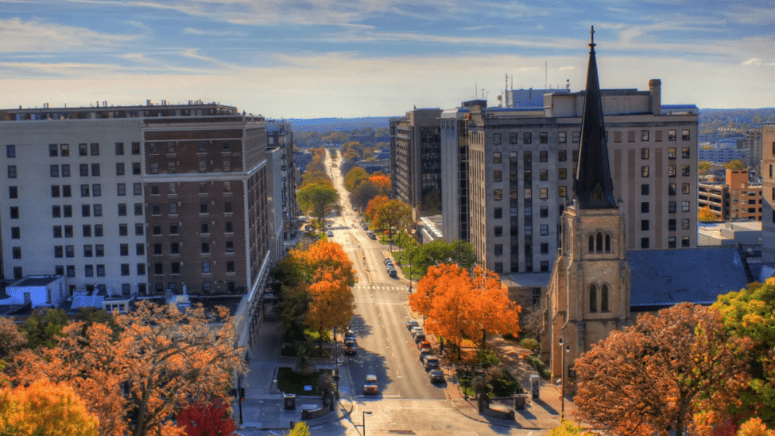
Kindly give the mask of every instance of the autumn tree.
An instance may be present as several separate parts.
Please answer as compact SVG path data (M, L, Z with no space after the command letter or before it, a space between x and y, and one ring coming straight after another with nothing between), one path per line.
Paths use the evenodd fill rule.
M673 429L678 436L688 429L699 401L717 391L728 389L733 390L747 379L744 357L751 348L751 340L733 337L725 331L721 315L705 307L686 303L682 303L667 309L660 310L656 315L644 314L638 318L636 325L612 333L578 358L574 364L578 379L578 389L575 401L581 419L614 434L631 435L668 436Z
M720 218L711 211L709 205L699 209L698 214L698 220L701 222L709 222L718 221Z
M334 208L339 200L339 195L332 184L322 183L312 183L301 188L297 194L297 201L306 214L315 217L317 220L319 228L322 234L325 216L334 210Z
M411 224L412 220L412 210L410 206L397 199L393 199L384 204L376 213L376 220L381 228L387 228L389 234L391 249L392 251L392 237L394 229L398 229L405 228Z
M369 179L369 175L367 171L360 167L356 166L347 172L344 177L344 185L347 190L352 193L360 184Z
M0 362L10 362L16 354L27 341L24 335L15 324L12 318L0 317Z
M520 308L508 299L506 288L500 282L495 274L480 267L475 268L473 274L455 264L443 264L430 267L427 274L418 284L416 293L410 295L409 300L412 310L426 317L425 326L428 332L440 335L454 344L458 351L458 360L460 356L460 346L464 337L478 337L482 334L483 342L487 331L500 334L518 332L518 316Z
M231 436L236 429L236 425L230 415L229 408L220 398L217 398L209 403L202 402L190 404L181 411L176 418L178 425L184 428L186 436Z
M738 159L737 159L726 162L724 165L724 169L741 170L746 169L747 167L743 161Z
M388 195L390 191L391 185L391 181L390 177L378 171L373 174L369 179L374 185L378 189L379 195Z
M699 161L698 166L699 170L701 174L705 174L712 166L712 162L708 161Z
M369 202L380 193L379 189L368 179L364 179L351 194L351 198L353 206L362 209L366 208Z
M168 418L179 413L184 405L192 401L209 401L214 397L225 397L234 376L246 372L242 349L235 347L236 335L233 322L226 308L218 307L215 314L207 314L200 304L180 312L175 305L157 305L143 300L134 311L124 315L116 314L117 333L107 324L94 323L84 331L81 322L71 322L62 331L62 336L55 347L23 352L16 358L19 368L14 381L21 384L44 378L67 383L83 398L90 412L99 416L99 435L179 435L182 431ZM214 315L220 326L214 328L210 318Z
M296 423L294 427L290 431L289 436L310 436L310 431L308 426L305 422L301 421Z
M378 195L371 200L367 205L366 210L364 214L364 218L370 222L372 226L377 225L377 217L378 213L382 208L389 200L388 196Z
M26 348L35 349L42 346L51 348L55 345L62 330L69 320L64 310L58 309L35 309L20 327L27 340L25 346Z
M550 430L547 436L571 436L575 435L582 436L593 436L596 434L592 432L584 430L582 427L572 422L563 419L560 425Z
M0 389L0 435L6 436L98 436L99 421L95 414L88 411L83 399L78 396L72 388L63 383L52 383L47 379L39 379L31 382L29 386L20 385L12 389L8 388Z

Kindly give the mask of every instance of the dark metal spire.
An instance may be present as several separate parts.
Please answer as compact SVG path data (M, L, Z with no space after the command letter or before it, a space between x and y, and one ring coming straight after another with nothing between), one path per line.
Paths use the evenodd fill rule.
M617 204L614 199L612 182L609 164L602 105L594 47L594 30L592 26L586 90L578 165L574 182L574 201L577 209L617 209Z

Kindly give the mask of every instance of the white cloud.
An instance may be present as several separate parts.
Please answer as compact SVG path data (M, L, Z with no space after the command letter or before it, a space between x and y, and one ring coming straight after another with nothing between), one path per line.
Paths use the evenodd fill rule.
M762 64L761 59L757 58L751 58L741 63L741 65L760 65Z
M138 38L132 35L121 35L96 32L86 28L33 21L23 21L18 18L0 20L0 38L3 42L0 46L0 52L10 53L49 52L57 52L78 49L87 51L100 50L125 45Z
M205 36L213 36L224 37L228 36L245 37L249 35L245 32L226 30L222 31L214 30L209 30L193 28L188 27L183 30L183 33L187 34Z

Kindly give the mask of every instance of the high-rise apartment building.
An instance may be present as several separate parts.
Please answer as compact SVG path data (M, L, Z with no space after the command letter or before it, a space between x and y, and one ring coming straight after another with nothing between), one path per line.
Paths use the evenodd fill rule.
M760 126L749 129L746 133L744 145L744 149L747 150L747 155L748 159L746 164L755 170L758 175L761 172L762 148L763 143L762 138L762 128Z
M738 170L726 169L726 181L714 183L702 182L698 184L698 208L708 207L711 213L721 220L735 220L740 219L756 221L762 221L762 186L749 185L749 170Z
M65 276L69 291L100 289L112 295L150 294L186 288L190 294L237 294L258 290L269 269L269 236L267 195L268 175L265 120L260 116L240 115L234 107L197 102L181 105L154 105L149 102L144 106L69 108L16 109L0 111L4 171L0 199L3 263L5 278L20 278L27 275L57 274Z
M763 205L762 210L762 263L775 263L775 123L764 123L762 126L762 155L761 168Z
M543 107L511 108L472 108L468 116L468 164L470 207L470 240L482 264L499 273L535 272L548 271L557 251L559 219L572 192L579 145L585 92L570 93L564 91L545 94ZM651 80L648 92L631 89L600 90L607 134L615 197L627 222L626 250L697 247L697 139L698 109L693 105L661 105L661 81ZM442 120L442 138L454 127L451 120ZM452 166L446 166L443 171L452 171Z
M441 209L441 163L439 118L441 114L441 109L415 109L407 113L405 117L390 120L390 143L391 155L390 159L391 185L391 198L396 198L410 205L415 219L427 212L436 213Z

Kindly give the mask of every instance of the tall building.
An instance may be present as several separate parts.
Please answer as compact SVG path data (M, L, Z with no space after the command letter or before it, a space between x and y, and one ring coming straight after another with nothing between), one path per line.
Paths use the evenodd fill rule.
M495 108L472 108L468 116L468 164L470 207L470 240L482 264L499 273L548 272L557 252L560 218L573 187L572 182L578 157L582 116L586 93L562 91L544 94L543 106ZM661 105L661 80L649 81L649 90L623 89L600 90L600 94L608 138L608 157L611 163L615 199L630 225L625 240L626 250L697 247L697 139L698 109L692 105ZM442 138L454 124L442 119ZM455 171L446 159L443 172Z
M747 152L747 165L755 170L756 174L760 175L761 171L762 147L763 143L762 136L762 127L760 126L749 129L746 133L744 148Z
M749 185L749 171L726 169L726 177L725 182L710 183L706 182L699 183L698 191L698 208L708 207L711 213L715 215L719 220L735 220L739 219L761 221L762 217L762 186Z
M441 170L439 118L442 110L435 109L415 109L407 113L405 117L390 120L390 146L391 198L398 199L412 207L414 220L427 213L437 213L441 207Z
M775 123L764 123L762 126L762 157L761 166L762 188L763 203L762 218L762 263L775 263Z
M0 110L0 132L5 150L3 157L6 172L0 192L0 217L5 278L52 274L64 275L69 291L101 289L111 295L150 294L187 289L190 294L236 294L259 291L266 277L270 262L267 192L268 178L265 123L263 117L239 114L236 108L213 103L190 102L182 105L148 103L144 106L97 107Z
M266 122L267 136L267 156L269 165L271 169L269 182L268 197L270 215L269 220L270 243L272 254L272 262L276 262L285 256L285 241L293 237L296 218L299 214L296 198L296 174L293 156L294 152L292 131L290 122L269 120Z

